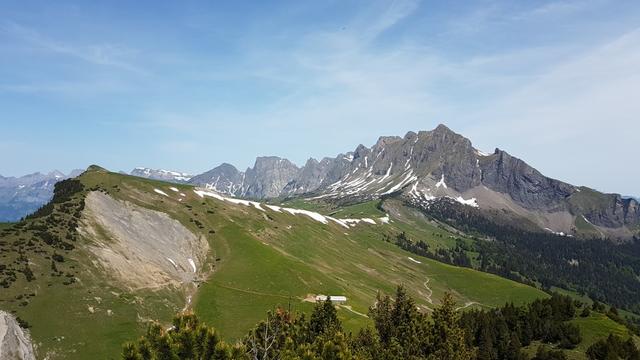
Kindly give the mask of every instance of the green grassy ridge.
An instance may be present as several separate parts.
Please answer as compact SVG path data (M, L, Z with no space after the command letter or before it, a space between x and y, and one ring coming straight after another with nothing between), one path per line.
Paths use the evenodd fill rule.
M307 295L316 294L346 295L353 310L365 314L374 301L377 292L392 293L397 284L403 284L421 307L433 307L426 299L425 280L433 293L431 298L436 305L445 292L453 292L460 305L475 301L485 306L497 306L509 301L523 303L547 295L542 291L489 274L448 265L411 254L384 240L384 235L409 230L413 236L446 245L453 233L413 218L414 224L395 219L387 225L362 224L346 229L334 223L322 224L305 216L258 209L197 196L190 185L173 184L107 172L103 169L92 169L79 177L87 189L99 187L115 198L154 210L165 212L192 231L206 236L212 250L205 266L213 271L208 280L202 283L194 300L195 312L206 322L216 327L227 339L237 339L276 306L290 307L300 311L310 311L312 303L302 301ZM91 254L79 247L66 258L67 265L84 270L77 275L81 282L65 287L41 276L33 283L20 282L20 287L37 285L39 293L26 308L15 308L19 315L33 325L32 334L43 350L52 349L69 359L116 357L124 340L134 338L144 330L144 319L156 319L168 324L173 314L185 304L180 291L169 289L160 293L148 291L128 292L124 290L91 261ZM369 319L341 307L338 313L348 330L354 331L369 323ZM372 209L372 204L354 204L349 211L361 214ZM169 187L176 187L187 196L179 203ZM0 307L4 307L11 294L3 290L0 294ZM155 187L169 194L168 198L154 192ZM88 310L88 305L94 307L93 315ZM416 264L409 256L422 263Z
M570 322L580 327L583 340L575 350L578 352L584 352L594 343L598 340L606 337L610 334L618 335L625 339L631 337L635 337L625 326L614 321L604 314L596 312L591 312L590 316L586 317L578 317Z
M260 261L270 252L278 262L292 263L299 275L293 279L285 278L275 283L276 289L291 281L289 293L303 310L309 306L299 300L308 294L329 293L346 287L346 293L352 300L353 309L365 314L379 289L390 294L398 283L412 284L414 296L423 298L419 291L426 292L423 285L427 273L433 272L434 278L429 284L434 292L433 300L437 302L445 291L457 291L460 300L485 302L489 305L499 305L511 297L516 301L526 301L545 294L540 291L487 274L445 265L429 259L422 259L421 270L415 270L418 265L408 261L408 256L416 257L380 240L380 232L385 226L360 225L356 228L347 230L337 225L323 225L304 216L267 211L273 221L266 220L263 213L256 209L235 205L209 198L202 199L194 195L191 186L174 185L189 196L186 202L194 209L188 214L196 214L201 218L206 208L217 212L200 219L206 228L216 229L216 234L211 237L210 243L214 256L222 259L214 263L216 271L207 283L202 284L195 302L196 310L208 322L233 336L244 332L240 323L251 326L264 317L264 313L276 305L288 305L289 301L278 297L262 297L258 301L246 292L240 298L237 289L273 294L274 287L267 282L255 281L248 274L266 274ZM185 205L153 193L155 187L171 194L167 189L171 184L112 174L112 181L120 182L121 192L113 193L114 197L166 212L194 231L200 231L189 222L184 210ZM219 310L225 302L240 304L243 298L251 305L241 311L230 310L227 317L235 320L229 326ZM254 248L255 254L249 257L254 265L233 268L233 254L243 253L247 247ZM366 323L367 319L346 310L340 312L346 322L356 328ZM473 286L463 290L469 274L477 275ZM393 266L383 263L390 256L401 263ZM139 193L152 193L155 201L150 201ZM382 248L376 256L369 256L370 249ZM353 259L360 259L358 271L354 271ZM367 274L371 270L386 269L382 274ZM242 225L234 231L226 230L232 224ZM248 239L244 242L238 241L243 231ZM485 281L494 286L482 286ZM137 196L127 196L134 191ZM107 182L104 187L114 186ZM315 286L321 281L322 287Z
M0 308L11 312L31 325L30 331L41 357L47 355L52 359L79 359L116 357L123 342L139 335L144 331L145 326L139 319L170 319L182 306L183 297L176 291L168 290L161 293L154 291L138 291L131 293L114 283L106 272L93 263L93 255L86 249L93 242L80 236L72 243L76 248L68 251L54 248L37 241L37 231L28 229L34 226L46 226L48 232L63 239L67 231L65 223L71 218L62 207L68 204L80 204L89 188L105 180L115 180L104 172L94 171L80 178L85 187L84 191L75 195L63 204L54 204L51 214L37 218L32 218L10 226L11 231L2 235L2 240L10 243L27 244L25 250L14 249L1 253L2 264L8 264L23 252L27 258L36 280L27 281L26 277L18 274L16 282L0 291ZM51 276L51 256L54 252L63 256L65 261L55 264L61 275ZM64 284L71 278L76 280L71 284ZM27 245L32 241L36 245ZM24 294L34 294L28 297Z
M570 360L587 360L586 352L589 347L599 340L607 338L611 334L617 335L626 340L630 337L633 337L637 345L640 344L640 338L634 335L624 326L610 319L604 314L596 312L592 312L588 317L581 317L578 315L573 319L568 322L577 325L580 329L582 340L575 349L562 349ZM522 350L532 358L535 354L538 348L541 344L540 342L534 342Z
M363 314L374 301L377 291L391 293L397 284L403 283L421 306L433 307L424 297L428 292L424 285L426 281L433 292L433 300L436 304L446 290L454 292L461 303L479 302L487 306L502 305L507 299L520 303L546 295L541 291L485 273L447 265L403 251L395 245L384 241L383 233L396 233L400 230L390 225L359 225L355 228L345 229L335 224L323 225L304 216L296 216L284 213L268 212L271 222L265 221L260 211L252 208L245 211L255 214L234 219L235 226L217 232L212 247L224 250L217 271L209 281L203 285L196 301L196 312L206 321L224 331L228 322L238 323L237 318L248 317L247 308L258 307L257 301L262 302L263 311L256 311L254 319L245 321L251 326L264 317L264 311L276 305L289 306L289 297L296 300L302 308L309 308L299 300L310 294L346 295L353 310ZM340 313L346 323L356 328L368 324L368 319L343 309ZM286 264L286 269L295 269L295 273L280 278L289 271L269 272L266 280L264 269L270 269L272 265L264 262L273 257ZM232 303L236 305L226 309L226 314L222 314L226 298L219 294L235 295ZM251 292L274 295L255 300ZM245 331L230 331L230 338ZM408 257L416 258L421 264L413 263ZM233 257L244 254L239 261Z
M378 218L383 217L387 214L378 208L378 205L382 202L379 200L371 200L353 203L346 205L342 205L336 204L328 200L323 199L292 198L279 203L279 205L293 208L307 210L317 212L321 214L343 219L348 218Z

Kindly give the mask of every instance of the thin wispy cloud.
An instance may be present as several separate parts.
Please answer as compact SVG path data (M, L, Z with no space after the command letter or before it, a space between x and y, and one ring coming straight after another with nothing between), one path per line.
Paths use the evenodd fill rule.
M624 155L632 152L631 138L640 131L633 115L639 112L632 95L640 92L637 66L639 43L636 27L640 20L640 6L632 1L612 2L608 0L521 2L493 1L447 4L425 1L381 1L316 4L287 3L256 9L223 5L201 4L190 7L172 6L151 22L138 7L127 8L133 19L119 19L120 10L103 18L115 23L93 40L50 34L26 25L34 22L18 18L3 26L0 35L50 54L79 60L88 66L75 72L63 66L67 60L47 57L68 72L56 76L57 67L43 77L5 76L0 91L16 97L42 99L40 92L69 94L62 110L48 111L45 116L74 120L74 124L101 123L99 133L86 135L90 139L100 136L102 145L111 137L125 137L133 142L121 149L136 154L135 164L126 157L105 157L105 166L122 169L143 164L198 173L226 161L244 169L257 155L280 155L301 164L310 156L321 157L352 150L359 143L370 145L381 135L403 135L406 131L430 129L440 122L471 138L477 146L487 151L499 146L528 161L550 176L608 191L639 193L628 179L640 176L639 169L629 168L625 177L608 176L626 164ZM15 118L32 119L37 108L12 110ZM66 34L88 28L70 21ZM49 69L45 61L33 60L32 70ZM94 9L83 5L75 16L90 16ZM16 108L13 97L2 104L0 95L0 107ZM4 60L3 66L18 67L18 60ZM588 162L597 160L598 176ZM108 148L95 153L97 163ZM136 50L140 44L147 44L144 52ZM94 76L92 69L105 71ZM93 92L98 96L82 97Z
M31 45L44 50L82 60L95 65L111 67L140 74L146 74L147 71L124 60L136 56L135 51L120 45L104 43L98 44L92 44L81 46L73 45L52 39L42 34L36 30L10 21L6 21L1 28L4 33L22 40Z

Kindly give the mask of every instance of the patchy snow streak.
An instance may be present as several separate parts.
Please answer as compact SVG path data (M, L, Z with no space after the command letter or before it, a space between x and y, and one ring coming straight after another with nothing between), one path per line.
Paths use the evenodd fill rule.
M194 190L195 193L201 197L209 196L219 200L236 204L247 206L252 206L261 211L266 211L262 208L260 203L252 201L238 199L232 198L224 197L218 194L208 191L198 190Z
M278 206L272 205L265 205L265 206L273 211L277 212L281 212L281 210L282 208Z
M479 206L476 199L477 198L465 199L460 196L454 199L454 200L464 205L467 205L473 207L479 207Z
M326 216L316 212L306 210L290 208L266 204L261 204L257 202L225 197L209 191L199 190L193 190L196 194L203 198L206 196L214 198L218 200L246 206L253 207L261 211L265 211L264 206L270 210L280 213L285 212L294 215L303 215L308 217L323 224L327 224L332 221L341 226L347 228L361 222L376 225L377 223L372 218L354 219L339 219L328 216ZM387 217L386 216L388 222L388 215Z
M442 174L440 181L437 182L435 186L437 187L435 188L445 187L443 188L447 189L447 186L445 182L445 176L446 175Z
M155 192L164 196L169 197L169 195L163 191L156 188L154 188L154 192Z
M409 260L417 264L421 264L421 261L419 261L411 257L408 257Z
M324 224L328 223L327 217L318 213L306 210L287 208L283 208L281 209L293 215L299 215L297 214L305 215L315 220Z
M418 179L416 176L412 176L414 170L410 170L402 181L391 188L382 194L384 195L392 193L402 188L406 185Z
M188 261L191 266L194 273L197 271L196 265L193 259L192 258L188 258Z
M557 232L549 228L546 228L545 226L544 230L546 230L554 234L555 235L562 236L566 236L568 235L563 232Z

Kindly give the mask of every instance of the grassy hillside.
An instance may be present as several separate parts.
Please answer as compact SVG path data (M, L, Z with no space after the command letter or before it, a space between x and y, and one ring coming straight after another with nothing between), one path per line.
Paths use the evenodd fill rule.
M361 222L348 229L331 220L326 225L303 214L294 214L262 206L237 204L196 194L191 186L171 184L107 172L97 167L79 177L83 189L53 205L50 213L27 220L2 231L2 264L12 264L8 268L16 280L0 291L0 308L12 311L30 324L33 337L39 345L40 354L55 359L116 358L122 342L142 332L147 320L155 319L168 324L174 313L192 306L201 319L219 329L224 338L231 340L239 338L277 305L307 312L313 305L305 300L316 294L345 295L349 301L337 311L348 330L356 330L369 322L366 314L378 291L392 293L397 284L403 284L422 309L427 311L439 302L445 292L452 292L461 307L491 307L509 302L522 303L547 295L540 290L479 271L447 265L406 252L384 239L403 231L414 237L444 246L460 236L402 209L391 213L391 222L386 224L377 219L384 214L371 202L338 209L322 209L338 218L370 217L376 220L376 225ZM205 237L211 251L202 265L202 278L196 282L197 291L189 304L190 285L152 289L127 286L97 261L91 247L96 245L98 239L79 235L72 222L81 230L89 225L83 210L83 200L89 191L98 191L141 208L160 211L167 214L192 232ZM105 229L97 233L101 241L115 241ZM57 243L47 244L47 232L73 248ZM28 280L21 268L28 264L36 279ZM54 254L63 256L63 261L54 260Z

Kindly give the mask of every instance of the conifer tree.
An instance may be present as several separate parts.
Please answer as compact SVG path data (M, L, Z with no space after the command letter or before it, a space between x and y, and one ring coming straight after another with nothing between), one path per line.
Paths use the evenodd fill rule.
M473 359L475 355L473 350L467 347L464 330L460 325L459 313L456 311L454 299L450 293L446 293L442 301L441 306L435 309L432 316L433 323L430 330L431 343L433 347L431 353L428 358L434 360L466 360Z

